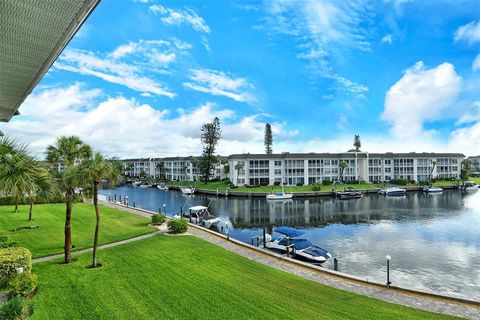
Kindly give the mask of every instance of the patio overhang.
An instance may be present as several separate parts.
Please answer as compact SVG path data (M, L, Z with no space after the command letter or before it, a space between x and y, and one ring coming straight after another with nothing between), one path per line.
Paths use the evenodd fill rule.
M47 72L56 59L100 1L101 0L1 0L0 6L0 121L7 122L18 113L18 109L23 102ZM41 105L38 110L41 112Z

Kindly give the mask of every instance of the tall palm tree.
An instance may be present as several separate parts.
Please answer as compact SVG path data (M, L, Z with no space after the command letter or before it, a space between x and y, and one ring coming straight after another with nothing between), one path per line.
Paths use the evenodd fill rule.
M59 191L57 185L45 166L39 164L34 175L34 180L32 186L29 199L29 214L28 221L32 221L32 216L34 201L34 196L39 196L45 200L49 200L53 198L58 195Z
M431 185L431 183L432 175L437 163L437 161L436 160L432 160L432 168L429 174L429 178L428 179Z
M156 168L159 172L159 178L162 179L162 176L166 175L165 174L165 167L163 162L158 162L156 166ZM165 176L164 179L165 181Z
M348 163L346 161L342 161L339 163L340 173L340 181L343 182L343 176L345 168L349 167L348 166Z
M95 152L89 159L84 161L81 167L83 177L84 175L84 180L89 182L93 188L93 202L95 210L96 220L96 224L94 236L92 266L93 268L97 267L97 251L99 234L100 220L100 210L98 204L98 195L99 185L101 180L108 179L111 185L114 186L120 181L121 173L115 165L104 157L101 153Z
M72 204L76 187L80 186L82 181L79 178L79 172L76 166L84 160L89 158L92 152L90 146L84 144L80 138L76 136L67 137L63 136L57 139L56 145L49 145L46 150L47 160L51 163L57 164L60 162L64 162L66 166L64 173L59 173L61 177L61 182L62 188L65 193L66 212L65 227L64 231L65 237L64 252L65 254L64 263L71 263L71 224Z
M238 178L240 174L240 171L244 169L244 164L242 163L237 163L234 168L235 168L235 169L237 172L237 181L238 183Z

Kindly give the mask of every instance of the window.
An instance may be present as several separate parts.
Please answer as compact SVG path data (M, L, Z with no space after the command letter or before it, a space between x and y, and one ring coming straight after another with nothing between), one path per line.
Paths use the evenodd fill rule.
M277 166L281 166L282 165L282 161L274 161L274 165Z
M391 165L391 160L390 159L386 159L385 161L385 165Z

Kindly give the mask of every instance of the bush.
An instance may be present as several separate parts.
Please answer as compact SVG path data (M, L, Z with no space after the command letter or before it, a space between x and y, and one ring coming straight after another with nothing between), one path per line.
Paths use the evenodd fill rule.
M159 225L163 224L166 220L166 218L164 214L153 214L151 218L151 224L155 225Z
M4 248L15 247L19 244L15 241L5 241L1 242L0 240L0 248Z
M8 236L0 236L0 243L7 242L8 240Z
M357 180L346 180L345 183L348 184L359 184L359 181Z
M296 183L296 186L303 186L305 184L301 183Z
M312 187L312 191L321 191L321 185L317 183L315 184L313 184Z
M274 184L276 186L278 186L282 183L279 181L275 181Z
M32 268L32 257L31 253L28 249L21 247L10 247L0 249L0 284L7 281L13 277L17 275L16 268L20 267L24 267L24 272L30 272Z
M259 185L261 186L267 186L270 184L268 182L264 182Z
M171 219L173 220L169 220L167 224L168 230L171 233L175 234L184 233L186 232L188 228L188 224L186 220L182 219Z
M332 181L329 179L324 179L322 182L323 185L332 185Z
M24 312L25 307L25 303L22 298L16 297L15 297L6 302L5 304L0 307L0 320L14 320L21 319L22 316Z
M19 204L30 204L30 199L32 199L34 204L56 203L64 203L66 198L62 195L58 195L50 199L46 199L42 197L38 196L34 196L28 197L19 200ZM0 205L15 205L16 200L14 196L0 196ZM80 195L76 195L74 201L77 202L82 202L82 196Z
M397 185L407 185L408 181L407 179L391 179L389 182L389 183Z
M30 272L25 272L20 274L9 280L7 288L13 296L17 297L18 296L25 297L34 292L37 286L37 276Z

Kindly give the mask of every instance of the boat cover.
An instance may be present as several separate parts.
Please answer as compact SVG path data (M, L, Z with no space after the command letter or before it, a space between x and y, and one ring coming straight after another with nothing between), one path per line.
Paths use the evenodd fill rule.
M279 227L274 229L275 232L279 233L291 238L300 236L304 234L305 233L304 231L289 227Z

